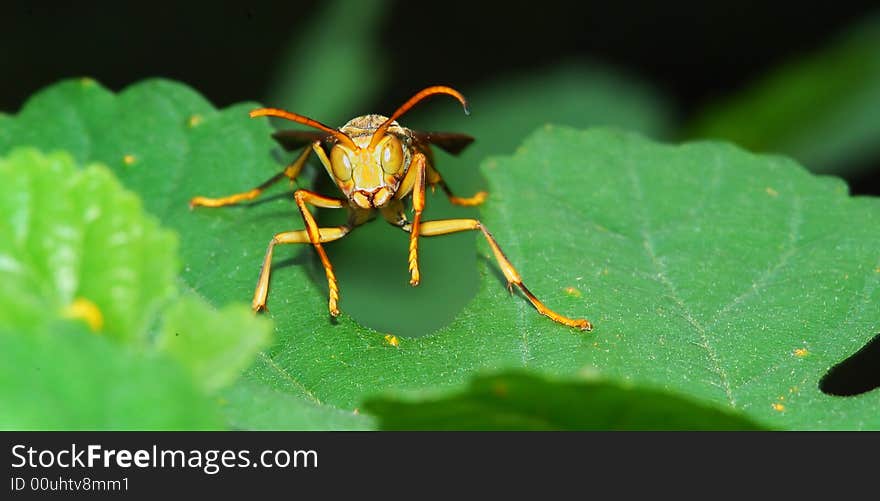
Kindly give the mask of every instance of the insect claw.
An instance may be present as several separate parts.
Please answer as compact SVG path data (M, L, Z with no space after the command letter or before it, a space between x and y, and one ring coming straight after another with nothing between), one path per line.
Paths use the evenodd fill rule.
M510 295L514 294L513 293L513 289L514 283L509 281L508 282L506 287Z
M266 305L264 304L254 304L256 305L252 305L252 309L255 314L263 312L268 313L269 311Z
M575 327L583 331L588 331L586 332L592 331L593 327L590 321L589 321L585 319L580 319L576 321L575 322Z

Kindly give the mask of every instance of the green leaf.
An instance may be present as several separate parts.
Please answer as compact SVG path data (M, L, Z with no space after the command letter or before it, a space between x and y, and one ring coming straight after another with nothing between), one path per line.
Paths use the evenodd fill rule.
M270 106L284 108L311 116L330 125L342 125L354 116L369 113L361 108L380 90L387 80L387 62L379 43L382 22L391 5L385 1L336 0L328 2L311 14L305 31L292 33L291 41L279 61L279 69L271 85L267 100Z
M82 323L69 321L49 323L23 331L0 325L0 430L151 430L220 429L223 425L215 404L206 399L179 365L159 354L147 354L93 333Z
M499 157L483 165L491 194L480 215L534 293L563 314L589 317L597 327L590 335L571 331L537 314L519 294L508 295L486 244L478 244L479 292L449 326L422 338L400 338L399 346L390 345L381 333L359 326L346 313L346 289L342 286L342 316L335 323L328 318L325 292L314 286L308 272L317 265L310 249L283 247L276 249L269 304L278 340L238 383L224 392L226 413L246 427L283 427L284 408L305 401L322 413L350 416L366 397L388 390L455 389L479 372L519 368L546 375L569 376L591 367L605 380L656 388L708 406L739 413L760 426L775 428L880 428L877 391L850 398L833 398L818 391L817 382L827 369L855 351L880 327L880 312L870 306L880 299L876 198L850 198L840 180L815 177L785 158L753 155L721 143L662 146L638 136L606 130L582 131L549 127L532 136L512 157ZM249 121L245 114L252 105L238 105L217 113L187 88L164 81L147 81L114 96L98 86L67 82L36 95L13 121L10 142L22 134L46 148L61 142L81 146L78 154L109 163L162 221L180 231L184 282L213 304L249 302L267 243L274 233L303 227L288 196L272 197L287 187L279 187L260 203L214 210L187 211L187 202L192 195L220 195L247 189L278 171L266 121ZM57 117L66 133L39 133L51 108L64 110ZM423 267L423 283L440 278L437 269ZM441 248L440 238L422 242L425 253ZM254 386L261 388L261 408L252 410ZM407 279L404 261L397 276L380 277L382 281ZM144 160L127 166L122 160L123 152ZM196 127L189 124L193 112L202 116ZM397 244L406 247L406 234L399 233ZM376 305L389 299L375 293ZM100 111L106 123L91 115Z
M743 91L713 104L700 113L690 126L688 135L695 137L721 138L733 141L751 150L785 153L792 156L814 172L846 173L867 165L868 161L880 153L880 122L876 118L880 112L880 18L874 18L841 36L825 49L793 61L746 87Z
M217 312L200 299L189 294L168 309L158 341L149 336L160 310L176 293L175 285L177 237L171 232L161 229L155 219L144 215L138 197L122 188L108 169L96 164L80 170L67 153L45 155L31 148L20 148L0 160L0 202L4 216L0 221L0 231L9 237L0 241L0 273L5 284L0 296L0 328L36 338L27 342L9 338L7 366L16 368L0 385L10 398L18 399L21 389L55 385L39 402L57 410L50 419L38 417L32 406L8 413L8 426L58 428L218 427L217 412L200 399L191 420L178 417L194 398L193 380L210 392L231 383L250 364L260 348L267 344L271 328L266 319L255 319L247 306L232 306ZM102 342L83 341L75 349L50 335L59 316L76 316L81 324L124 343L117 346L102 338ZM134 397L141 393L152 396L164 410L151 409L138 414L134 405L146 405ZM25 386L11 376L21 377L39 366L53 366ZM42 345L53 343L66 347L64 357ZM173 363L155 350L169 354L182 364L169 369ZM166 376L150 379L149 371L162 372ZM167 395L160 393L158 384L168 385ZM125 365L132 365L131 375L124 374ZM66 381L71 377L81 378L75 385ZM108 398L94 398L94 394L108 394ZM87 309L71 312L72 305ZM87 368L73 370L71 364Z
M69 154L57 153L47 156L31 149L18 149L0 160L0 234L9 236L0 240L0 279L5 283L4 292L0 294L5 307L0 309L0 323L25 327L32 323L39 323L61 312L79 298L95 304L103 316L103 331L117 339L144 340L150 323L160 306L174 294L174 278L178 265L176 256L177 238L173 233L161 229L155 219L143 215L140 201L131 193L123 190L106 167L93 165L80 172Z
M355 411L346 411L299 396L297 392L281 391L252 380L244 380L223 393L222 408L226 413L227 422L234 428L249 429L293 430L370 430L376 428L373 418Z
M665 392L586 377L572 380L551 380L519 371L476 377L463 392L431 397L431 391L397 397L374 398L367 402L366 409L379 417L382 429L402 430L423 429L460 430L638 430L665 429L702 430L727 430L758 429L753 423L736 415L697 403Z
M589 337L577 338L547 327L520 301L502 303L503 293L492 291L497 300L483 304L500 318L514 318L524 364L557 372L569 372L577 362L597 367L603 377L656 386L739 411L761 425L783 428L880 428L880 391L845 400L820 393L817 383L827 369L861 347L880 328L880 312L869 306L880 299L880 243L875 229L880 217L880 206L875 198L849 198L845 184L838 179L814 177L786 158L752 155L724 143L700 143L671 146L655 144L637 136L609 131L578 131L548 128L534 135L512 158L500 158L485 165L494 192L505 195L487 210L484 219L533 291L566 314L590 316L598 328ZM576 180L584 180L589 186L573 188ZM551 213L553 224L540 224Z
M631 77L605 67L572 62L528 75L501 76L476 89L461 88L472 106L472 113L466 117L459 105L449 98L435 98L422 104L402 119L402 123L421 130L464 132L477 139L458 157L438 153L438 168L456 194L468 196L487 187L477 167L487 155L513 152L527 134L547 122L582 127L600 125L613 125L636 130L655 136L665 136L671 128L672 114L664 97ZM446 325L476 294L479 281L473 234L451 235L425 246L421 258L422 267L430 271L431 277L414 290L409 284L405 268L399 264L407 261L407 246L401 243L400 231L385 225L374 225L360 230L327 248L345 294L345 310L363 324L380 331L406 336L424 336ZM478 210L450 206L442 192L429 195L430 217L435 218L477 217ZM341 218L323 214L320 219L327 225L343 224ZM312 274L313 281L323 283L323 272L317 267ZM390 114L392 110L366 110ZM410 96L398 96L401 103Z
M35 150L21 148L0 159L0 235L0 281L0 402L0 429L158 429L219 428L221 423L214 405L200 394L185 371L166 357L146 349L148 329L157 311L174 291L176 237L143 214L138 197L122 189L107 169L96 164L80 170L67 153L43 154ZM73 305L87 305L76 312L76 320L61 320Z
M191 294L184 297L169 308L164 317L164 323L157 342L157 348L167 353L190 370L194 379L210 393L233 382L252 362L254 358L271 341L271 323L265 319L255 318L250 308L244 305L229 305L221 310L215 310L201 298Z

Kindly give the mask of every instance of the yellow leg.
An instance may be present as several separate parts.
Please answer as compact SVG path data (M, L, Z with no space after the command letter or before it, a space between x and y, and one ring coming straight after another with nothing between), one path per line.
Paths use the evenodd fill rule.
M494 254L497 261L508 282L508 289L511 290L514 285L520 289L540 314L544 315L561 324L587 331L592 330L592 325L587 319L572 319L559 314L547 307L535 296L529 290L523 283L519 274L504 254L496 241L489 231L477 219L448 219L444 220L429 221L421 223L419 231L421 236L429 237L465 231L478 230L482 232ZM403 224L402 228L407 231L413 231L412 226Z
M269 187L285 177L294 180L300 173L309 155L313 150L310 148L305 148L302 154L292 163L283 170L268 180L256 187L248 191L217 198L212 198L200 196L196 196L190 200L189 205L191 209L198 206L213 208L236 204L242 201L251 200L257 197Z
M424 155L420 153L413 159L415 171L415 181L412 194L414 215L411 226L409 252L409 270L411 274L410 285L417 286L420 282L420 273L418 263L418 244L419 230L421 222L421 216L425 206L426 166L426 159Z
M267 249L260 273L257 286L255 290L252 305L254 312L258 311L265 310L268 293L269 280L271 271L271 264L274 246L280 244L296 244L311 243L312 241L307 230L299 230L276 234L270 242ZM321 243L333 241L343 237L352 229L348 226L338 226L340 227L318 228L319 240Z
M470 197L461 197L455 196L438 171L429 165L428 170L428 183L432 186L439 185L446 195L452 204L460 206L476 206L480 205L486 200L488 193L485 191L481 191Z
M314 218L307 208L306 203L317 207L330 208L341 208L347 205L344 201L324 196L301 188L294 193L294 198L306 225L306 231L310 242L320 257L328 282L329 295L328 306L330 314L335 317L339 315L338 304L339 294L337 282L332 266L326 253L321 244L322 240L320 230Z

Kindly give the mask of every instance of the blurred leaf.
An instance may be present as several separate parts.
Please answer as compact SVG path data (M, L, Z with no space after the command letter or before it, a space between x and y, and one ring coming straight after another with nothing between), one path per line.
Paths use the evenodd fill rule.
M277 248L269 305L279 341L224 395L226 416L243 427L303 426L308 416L351 416L367 397L384 390L458 389L476 373L514 368L567 377L593 366L603 380L652 387L722 411L734 411L761 426L776 428L879 428L877 391L852 398L833 398L818 391L817 382L827 369L860 348L880 326L880 311L867 307L880 299L877 227L880 209L874 198L850 198L840 180L814 177L787 159L752 155L725 144L658 145L639 136L606 130L580 131L549 127L533 136L513 155L483 163L491 194L480 216L535 294L563 314L591 317L597 329L591 334L576 333L537 314L520 295L509 296L486 244L478 243L480 292L451 324L426 338L401 338L395 347L382 334L358 325L347 316L346 289L342 288L342 316L335 322L328 318L325 295L307 277L315 262L310 248ZM257 203L223 209L187 211L187 200L194 195L221 195L252 187L278 170L267 122L247 120L248 104L216 112L184 86L149 80L114 96L96 85L83 89L77 81L58 85L33 98L13 123L22 130L53 109L63 108L56 125L67 128L63 137L22 132L45 147L62 140L112 165L145 199L147 207L180 232L185 282L213 304L249 301L267 243L274 233L303 227L288 196L269 196ZM107 100L106 125L89 129L95 104ZM149 160L128 166L117 155L123 151ZM136 110L144 120L120 120ZM304 402L310 407L298 413L288 409ZM378 305L388 299L378 294L372 300ZM191 127L194 109L202 118ZM426 249L439 239L424 239Z
M22 327L45 321L59 314L76 300L83 299L97 306L103 318L101 331L114 338L144 342L149 325L160 306L174 295L174 278L178 265L176 254L178 238L172 233L160 228L156 220L143 214L140 201L135 195L124 190L105 167L94 165L80 171L67 153L57 153L46 156L33 149L17 149L0 161L0 234L7 236L0 239L0 278L5 284L0 297L4 307L0 308L0 323Z
M305 31L292 33L288 48L280 59L278 71L268 94L267 102L270 106L284 108L308 115L331 126L341 125L355 116L368 113L363 107L386 82L387 61L378 43L382 22L391 5L387 1L334 0L322 3L320 9L310 15Z
M370 430L375 428L374 420L369 416L353 411L342 410L329 405L322 404L298 395L298 392L282 391L252 380L244 380L223 393L227 421L233 428L275 430ZM254 375L259 378L259 374Z
M176 237L143 214L138 197L122 189L107 168L95 165L79 170L68 153L43 154L32 149L16 149L0 160L0 281L0 402L0 429L112 429L219 428L219 413L197 391L187 374L171 361L146 349L148 328L158 307L173 294L173 276L176 266ZM60 320L74 303L84 305L73 320Z
M215 405L204 397L181 367L161 355L144 353L90 332L84 324L67 321L13 329L0 325L0 430L153 430L216 429L224 426Z
M523 372L509 372L496 375L475 377L464 391L448 395L433 396L431 391L397 397L374 398L367 401L365 408L379 418L381 429L403 430L422 429L457 430L628 430L673 429L696 430L727 430L758 429L755 424L737 415L693 402L666 392L607 381L590 379L550 380Z
M638 132L654 137L664 137L671 132L673 118L668 99L633 77L601 65L571 62L528 74L515 74L497 78L477 89L462 89L471 105L471 114L466 116L458 105L451 103L424 105L422 111L407 120L408 126L423 130L461 132L474 136L477 140L458 157L442 156L440 168L451 180L450 184L464 193L475 191L481 186L476 167L489 155L511 154L533 130L548 123L582 128L600 126L611 126Z
M264 318L255 318L250 308L244 305L229 305L217 311L202 299L190 293L171 306L165 314L164 323L157 342L157 348L167 353L190 370L195 381L208 391L215 391L231 383L252 363L255 356L271 342L271 323Z
M728 139L754 151L782 152L794 157L814 172L846 173L865 164L870 159L880 154L880 62L880 18L876 18L845 34L825 49L792 62L753 83L741 92L708 107L698 115L689 128L689 136Z

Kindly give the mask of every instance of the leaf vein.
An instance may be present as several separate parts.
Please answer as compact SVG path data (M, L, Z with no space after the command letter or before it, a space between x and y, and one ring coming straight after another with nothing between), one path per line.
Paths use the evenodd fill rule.
M298 380L291 374L278 364L270 357L263 352L260 352L260 356L267 364L287 381L303 392L303 394L316 404L323 405L323 404L303 383Z
M774 265L765 269L757 279L752 281L752 286L740 294L718 311L708 323L707 328L711 330L733 309L753 296L768 285L769 281L782 269L787 265L789 260L796 253L800 228L803 222L803 209L799 197L794 196L791 207L789 222L789 229L785 252L779 253L779 258ZM790 184L788 192L792 192Z
M639 207L638 216L642 245L656 272L656 276L665 288L685 319L700 337L701 343L695 343L706 351L710 365L710 369L717 377L719 381L717 385L723 390L730 406L736 408L736 402L727 374L720 362L719 355L710 343L707 331L695 318L681 297L671 280L666 266L656 253L648 228L648 224L642 209L645 201L644 194L632 161L628 158L625 163L633 188L633 195Z

